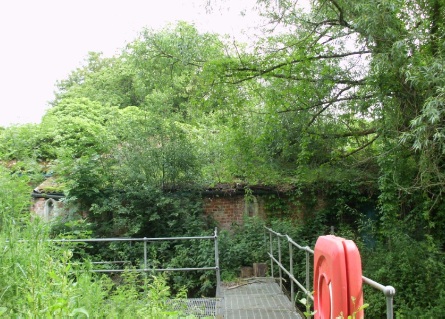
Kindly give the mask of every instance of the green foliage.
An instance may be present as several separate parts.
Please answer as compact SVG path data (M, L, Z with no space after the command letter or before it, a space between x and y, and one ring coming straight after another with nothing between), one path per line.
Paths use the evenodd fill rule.
M220 251L221 269L224 271L238 271L240 266L252 266L253 263L258 262L264 262L267 260L266 253L263 226L265 221L252 217L245 217L242 225L235 225L230 232L222 232L220 235Z
M378 282L394 286L396 290L396 295L394 299L396 312L403 318L428 318L440 316L441 311L443 311L443 288L445 268L443 257L439 250L430 237L422 241L415 240L395 229L385 245L379 244L375 251L362 251L362 262L364 270L364 275ZM366 312L368 316L377 318L386 310L385 301L381 292L365 286L365 299L370 305Z
M146 186L136 187L133 185L129 185L121 189L111 189L107 192L104 192L95 198L95 203L91 208L92 215L90 220L96 224L95 229L95 234L101 236L113 236L118 235L152 237L162 237L189 234L190 233L199 233L204 225L204 220L202 216L202 205L193 192L165 192L157 188Z
M0 211L2 218L0 233L0 243L3 249L0 265L3 274L0 279L0 313L3 317L18 318L51 318L55 317L96 318L110 317L117 318L176 318L181 315L181 311L172 311L167 299L174 298L185 299L186 293L183 288L175 297L171 293L165 277L151 277L129 270L122 275L120 283L116 283L106 276L94 276L90 271L90 265L86 259L82 264L73 260L72 247L50 241L48 235L49 227L37 220L30 222L29 217L23 213L28 211L29 199L25 191L27 178L9 174L1 167L0 174Z
M376 260L398 245L381 246L389 241L394 243L394 225L400 225L401 232L428 250L435 246L437 252L424 258L438 269L443 269L442 253L445 241L444 133L443 20L444 1L367 1L321 0L312 2L310 10L301 11L292 2L261 0L263 12L281 32L267 32L249 48L238 43L228 44L211 34L202 34L193 26L182 23L157 31L145 30L117 56L108 59L97 53L90 53L83 66L59 83L53 106L40 124L12 127L0 130L0 161L16 175L27 175L32 184L42 179L41 171L54 170L64 185L68 201L79 201L89 211L94 234L159 236L199 232L208 225L202 220L199 196L184 197L185 192L205 186L233 182L282 186L296 191L286 197L271 196L265 201L269 211L268 221L308 243L334 226L337 232L351 237L365 236L366 213L378 207L378 217L369 223L378 230L372 234L377 244ZM222 234L227 273L235 273L234 266L251 262L260 256L259 224L249 221L243 227L235 227L232 234ZM400 297L400 316L417 311L413 301L420 291L431 293L418 278L398 264L385 264L379 271L388 273L384 281L398 280L394 274L403 270L403 277L416 283L419 287ZM209 254L209 246L182 246L177 252L186 259L191 248L201 250L204 257ZM177 280L182 284L192 279L191 289L195 289L199 280L184 277ZM168 257L172 247L156 248ZM434 313L441 305L422 305ZM7 210L14 206L8 200L0 203ZM300 212L306 222L298 224L296 212ZM202 279L206 288L210 279L206 273ZM413 262L399 248L407 264ZM292 222L280 224L278 220L292 218ZM122 247L122 255L130 254Z
M57 83L58 90L56 97L52 104L57 105L62 101L66 99L83 97L98 102L102 105L108 106L125 107L132 105L140 105L136 92L134 83L135 69L130 66L123 56L108 58L103 57L101 53L93 52L89 52L85 60L85 65L75 70L65 79Z
M119 285L114 283L107 277L94 278L85 267L71 261L71 251L55 247L42 237L42 239L17 242L9 241L2 262L2 267L5 271L5 277L2 283L2 297L1 302L6 314L12 317L18 316L29 317L66 317L71 316L100 317L107 316L123 318L170 318L177 317L180 313L170 310L166 300L172 297L165 279L161 277L154 277L150 280L137 273L129 271L122 276L123 280ZM25 232L21 232L24 237L29 238Z
M1 169L0 212L2 216L2 227L0 231L0 238L1 244L4 248L0 266L2 269L0 302L2 306L3 314L12 317L68 316L73 313L86 313L84 309L77 303L79 294L84 287L79 287L74 283L73 276L81 276L80 268L69 263L70 251L60 250L50 244L47 240L47 233L44 225L39 225L38 221L29 223L29 199L27 189L27 178L8 174L7 170Z
M40 129L38 125L32 124L26 124L28 125L12 126L0 131L0 143L3 147L0 150L0 159L3 161L32 158L39 158L39 149Z
M210 58L222 56L222 48L219 40L215 35L198 33L196 28L184 22L180 22L174 26L168 26L159 32L146 29L140 35L129 47L127 58L138 71L134 78L136 90L143 107L160 114L174 113L183 118L193 113L192 99L196 98L198 93L199 77L202 68Z
M354 310L352 314L346 316L348 317L346 318L342 312L340 316L336 317L336 319L360 319L361 318L357 318L358 314L359 313L370 306L368 305L370 304L366 303L362 305L356 305L356 299L353 297L350 298L353 300L351 300L354 306Z
M107 133L104 126L105 122L115 115L112 108L103 107L98 103L85 98L75 98L71 99L65 99L49 110L42 120L42 127L47 131L47 139L50 140L56 156L59 157L60 152L70 153L73 158L78 158L85 154L98 153L102 153L106 152L106 141L111 137Z
M270 250L270 244L269 237L265 232L264 225L264 221L254 217L246 217L242 225L235 226L230 232L221 232L219 245L220 249L220 258L221 268L224 277L231 278L235 276L239 276L240 266L251 266L255 263L266 263L270 260L267 254ZM310 242L304 237L313 235L309 233L305 233L306 229L305 226L299 225L288 220L275 220L271 222L270 227L276 231L283 234L287 234L294 240L302 245L309 244L311 247L313 238L312 237ZM300 282L305 282L305 253L295 249L293 257L295 276ZM282 263L288 266L290 261L288 243L285 239L281 240L282 258ZM275 238L273 244L274 255L278 257L278 247Z
M117 179L123 183L145 184L161 188L176 188L181 185L186 187L199 179L199 168L193 145L188 139L186 133L177 122L169 120L165 120L158 116L148 113L143 113L145 118L131 118L121 124L119 128L121 131L117 133L121 138L122 144L115 147L112 151L113 160L119 164L116 170Z
M311 300L307 298L303 298L298 301L305 307L305 311L302 313L304 314L306 318L312 318L316 313L316 311L312 311L312 305L310 301Z
M202 233L208 234L208 223L203 217L201 201L198 194L191 192L164 192L160 188L144 186L135 190L134 185L128 185L120 189L109 189L93 196L94 204L91 209L88 219L77 223L63 221L53 226L53 233L59 237L74 236L79 237L82 233L94 237L114 237L119 236L156 238L154 237L196 236ZM214 259L214 250L210 243L169 243L151 243L148 248L149 267L197 267L212 266L210 260ZM98 244L81 247L76 246L76 257L82 259L90 256L95 260L121 260L128 261L132 266L139 267L143 262L143 244L114 243L110 244ZM192 295L198 293L210 296L214 288L215 278L213 273L194 273L176 274L168 279L168 283L175 292L182 287L186 287Z
M30 204L29 189L28 185L29 179L26 175L14 174L2 166L0 166L0 212L1 220L0 231L7 233L12 231L11 227L14 225L20 225L26 221L29 217L29 208Z
M167 254L169 256L165 261L168 267L179 268L190 267L194 268L211 267L215 266L215 249L213 240L195 240L191 241L183 242L177 244L161 255ZM182 288L186 288L190 296L215 296L216 290L216 280L215 271L201 271L199 272L176 272L171 276L170 281L172 289L175 291ZM209 236L209 233L202 232L201 235ZM197 236L196 232L193 236ZM218 238L219 242L222 239Z

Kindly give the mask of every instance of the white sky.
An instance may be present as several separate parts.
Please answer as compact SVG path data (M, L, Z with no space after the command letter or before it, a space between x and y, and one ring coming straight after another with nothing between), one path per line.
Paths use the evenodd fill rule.
M182 20L192 22L202 31L209 31L224 34L239 34L240 30L249 27L255 27L258 19L250 9L254 6L255 0L214 0L210 2L216 5L211 14L206 14L206 0L62 0L5 0L0 2L0 126L7 126L12 124L39 123L45 111L49 107L47 102L52 99L56 81L65 78L71 71L80 66L89 51L102 52L107 55L118 53L120 49L133 40L144 26L157 29L164 27L167 23ZM243 17L241 10L247 14Z

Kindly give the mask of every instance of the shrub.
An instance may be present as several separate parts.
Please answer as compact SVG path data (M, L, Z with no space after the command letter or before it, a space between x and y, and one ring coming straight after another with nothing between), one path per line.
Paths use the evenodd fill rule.
M382 284L395 286L396 292L394 306L399 318L425 318L440 317L444 314L445 264L444 257L430 237L420 241L415 240L403 233L396 231L388 238L387 244L379 244L374 251L362 251L364 275ZM382 293L365 285L365 299L370 305L366 313L368 317L378 318L385 313L385 299Z

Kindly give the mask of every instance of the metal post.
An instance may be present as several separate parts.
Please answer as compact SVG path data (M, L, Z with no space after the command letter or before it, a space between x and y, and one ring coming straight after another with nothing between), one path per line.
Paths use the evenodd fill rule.
M372 280L366 277L362 276L363 282L371 286L376 289L382 291L386 298L387 314L387 319L394 319L393 298L396 292L395 288L391 286L383 286L383 285Z
M217 228L215 226L214 237L215 256L215 266L216 276L217 286L216 290L217 296L219 295L219 291L221 284L220 272L219 259L218 240Z
M264 228L263 236L264 244L263 242L264 246L265 251L267 248L267 239L266 228ZM265 252L267 253L266 250Z
M310 272L309 252L309 251L306 250L306 290L308 293L309 294L311 293L309 280L310 280L309 272ZM309 297L309 296L310 295L306 296Z
M384 293L386 297L387 315L387 319L393 319L393 311L394 313L393 304L393 298L395 294L395 289L391 286L386 286L384 290Z
M146 272L147 268L147 244L146 237L142 238L144 239L144 269Z
M277 236L278 244L278 250L279 264L280 266L282 265L281 252L281 238ZM280 289L282 289L282 280L283 282L282 275L282 271L281 267L279 267L279 275L280 285Z
M393 319L393 296L388 296L386 297L387 311L387 319Z
M271 273L273 279L274 276L274 262L272 256L273 258L273 241L272 234L269 230L269 235L270 249L271 265Z
M293 277L294 276L293 265L293 247L291 242L289 240L289 247L290 265L290 273ZM295 299L294 292L294 281L292 280L290 280L291 284L291 301L294 306Z

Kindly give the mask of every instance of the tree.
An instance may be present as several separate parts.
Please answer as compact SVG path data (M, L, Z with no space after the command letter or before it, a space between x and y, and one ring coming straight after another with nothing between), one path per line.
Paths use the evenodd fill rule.
M400 219L415 219L414 225L424 225L441 243L445 239L438 231L444 220L442 214L443 196L442 113L443 99L441 70L443 57L441 32L443 32L442 1L355 1L327 0L313 1L309 10L302 10L297 1L279 1L259 0L264 15L268 17L274 27L269 36L256 44L254 52L238 54L220 64L218 83L251 88L248 93L257 97L252 112L262 114L271 157L294 165L301 177L301 170L330 166L331 170L353 168L357 172L368 170L368 174L354 174L368 179L378 165L381 215L384 229L389 229Z
M132 106L119 111L119 119L110 123L109 129L117 138L119 142L115 144L108 157L116 164L116 183L132 184L136 187L143 187L143 185L163 189L177 188L181 186L189 187L199 180L199 169L193 145L188 139L187 133L174 119L163 118L156 114Z
M196 212L197 208L190 208L190 212L179 215L181 200L173 192L193 189L200 181L200 163L196 154L196 144L192 140L194 110L191 97L197 86L195 82L205 58L219 51L217 37L198 34L194 27L181 23L176 27L166 29L158 33L146 30L117 57L112 60L103 59L98 55L91 55L87 65L73 73L68 80L61 82L59 95L46 119L46 124L57 118L63 126L55 126L54 143L58 143L60 152L58 156L59 172L65 178L69 196L79 199L91 210L100 235L106 227L109 234L122 233L133 235L147 229L151 222L157 222L158 235L163 235L175 225L177 231L183 230L187 222ZM135 97L133 105L120 103L114 107L115 96L113 74L119 73L122 68L129 71L132 85L117 91L119 97L128 93ZM207 50L197 50L201 46Z
M137 97L134 84L135 71L122 55L109 58L103 57L102 53L93 52L89 52L84 65L71 73L68 78L57 83L57 90L55 99L51 104L56 105L62 100L66 98L86 98L100 103L105 106L116 106L121 108L132 105L137 106L141 104Z
M180 22L174 26L168 26L160 31L155 32L146 28L135 41L130 44L124 54L125 59L131 63L132 67L136 70L134 79L135 87L141 107L152 112L163 114L175 114L180 121L189 120L194 111L193 101L196 97L199 87L202 70L205 64L214 59L223 55L222 44L216 35L205 33L201 35L195 27L184 22Z

